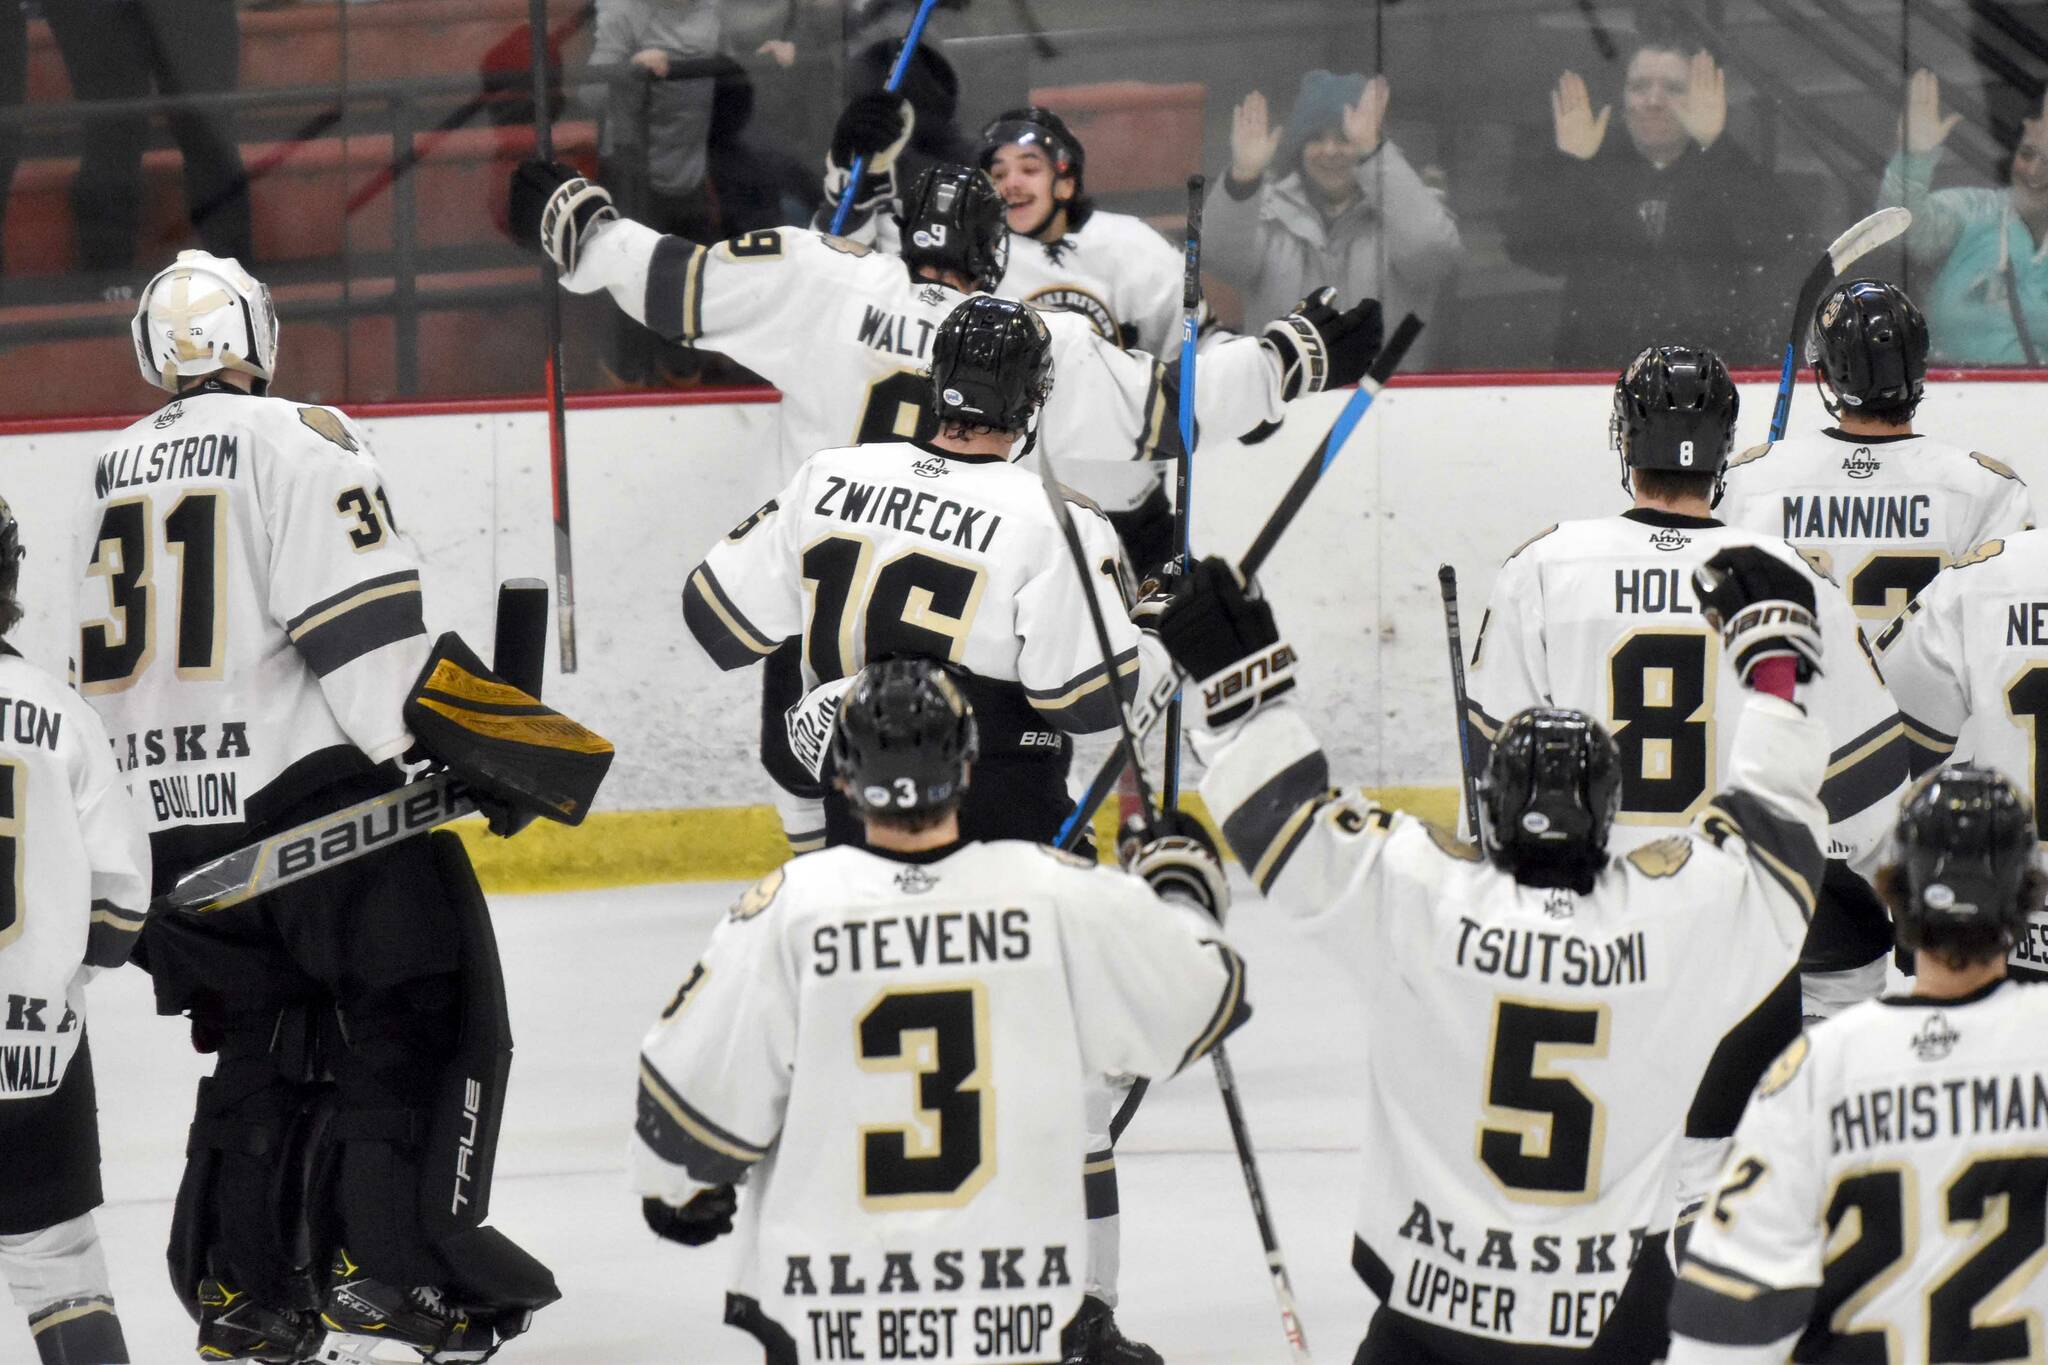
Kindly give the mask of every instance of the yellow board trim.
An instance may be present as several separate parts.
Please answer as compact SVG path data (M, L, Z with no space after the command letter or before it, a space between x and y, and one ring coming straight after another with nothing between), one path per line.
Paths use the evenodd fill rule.
M462 819L447 826L464 840L485 890L502 894L544 893L682 881L756 881L789 859L790 851L773 807L751 806L593 812L579 827L539 821L510 841L491 836L480 818ZM1436 823L1455 824L1461 799L1456 787L1382 787L1368 790L1374 801ZM1094 821L1097 846L1106 862L1112 859L1116 830L1114 803L1109 803ZM1181 805L1214 831L1214 824L1197 794L1187 793Z

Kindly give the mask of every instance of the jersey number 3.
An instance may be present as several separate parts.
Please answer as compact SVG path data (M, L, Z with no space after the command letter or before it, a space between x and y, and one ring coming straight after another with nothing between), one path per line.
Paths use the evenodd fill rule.
M863 1070L880 1073L908 1072L916 1077L916 1118L908 1125L868 1125L861 1128L861 1204L872 1211L961 1207L974 1197L996 1172L994 1090L990 1080L988 1004L984 987L974 982L886 990L871 1003L856 1023L857 1056Z

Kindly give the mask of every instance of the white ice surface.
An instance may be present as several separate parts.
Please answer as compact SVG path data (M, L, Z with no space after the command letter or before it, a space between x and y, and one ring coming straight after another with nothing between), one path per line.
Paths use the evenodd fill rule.
M494 900L517 1044L490 1221L554 1269L564 1296L496 1357L506 1365L757 1364L752 1340L720 1324L730 1242L692 1251L661 1242L645 1229L622 1172L634 1101L636 1047L738 887L690 884ZM1348 1267L1353 1194L1361 1177L1356 1124L1356 1008L1334 969L1243 887L1229 932L1248 960L1255 1017L1229 1046L1312 1349L1324 1364L1349 1361L1373 1304ZM1172 1361L1248 1365L1288 1360L1253 1223L1211 1071L1206 1065L1153 1091L1118 1147L1124 1243L1121 1324ZM100 1096L107 1203L97 1214L126 1336L137 1365L195 1361L193 1326L169 1290L163 1253L196 1082L207 1062L189 1049L182 1021L154 1016L145 976L128 968L91 986L89 1013ZM0 1362L34 1362L35 1353L19 1317L0 1311Z

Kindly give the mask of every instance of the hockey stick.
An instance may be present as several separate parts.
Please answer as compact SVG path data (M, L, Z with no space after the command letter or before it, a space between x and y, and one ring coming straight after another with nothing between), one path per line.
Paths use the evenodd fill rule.
M885 81L883 89L890 94L898 94L936 0L921 0L921 4L912 21L904 43ZM835 236L842 233L852 206L856 201L867 164L867 156L862 154L855 157L831 220L830 233Z
M1196 438L1197 339L1201 298L1200 255L1204 177L1198 173L1187 179L1187 208L1184 247L1183 310L1177 419L1182 444L1176 462L1174 515L1178 560L1182 573L1192 568L1191 529L1192 453ZM1165 752L1162 782L1162 809L1177 809L1180 791L1183 699L1177 687L1166 711Z
M569 480L564 386L561 299L557 269L552 258L543 254L543 308L547 348L544 377L548 400L554 558L558 612L558 665L564 675L577 672ZM553 161L553 141L549 106L549 60L545 0L528 0L534 101L533 132L536 156L543 161Z
M1354 393L1254 539L1239 563L1240 572L1248 581L1255 576L1412 345L1424 325L1411 313L1398 325ZM1055 838L1057 847L1070 849L1079 832L1118 781L1124 756L1118 752L1103 765ZM1186 679L1175 667L1132 706L1132 729L1141 742L1156 726L1171 695Z
M1813 313L1823 292L1841 272L1868 253L1902 235L1912 223L1909 210L1895 206L1876 210L1836 238L1806 276L1796 298L1788 340L1783 355L1779 384L1767 439L1772 442L1782 439L1786 427L1796 372Z
M1282 1330L1289 1344L1292 1360L1299 1365L1313 1365L1285 1261L1267 1207L1265 1193L1238 1093L1233 1069L1221 1042L1210 1051L1216 1077L1265 1254L1281 1316Z
M441 773L330 813L224 855L186 872L160 902L167 907L194 912L210 912L228 908L478 810L464 787L449 774ZM493 651L494 671L538 699L545 652L547 586L539 579L519 578L500 585Z
M1470 729L1467 719L1469 707L1464 667L1457 589L1456 570L1446 562L1439 567L1438 578L1444 609L1461 768L1461 780L1465 810L1472 838L1477 841L1480 830L1476 789L1475 766L1470 744Z

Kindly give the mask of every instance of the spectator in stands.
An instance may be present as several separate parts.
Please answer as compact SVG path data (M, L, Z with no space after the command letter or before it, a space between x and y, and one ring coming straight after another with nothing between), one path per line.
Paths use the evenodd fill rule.
M59 47L75 97L82 101L132 100L158 93L167 97L232 92L239 81L239 32L235 0L43 0L43 11ZM150 116L138 113L84 120L82 161L71 193L81 266L89 272L108 272L107 297L129 297L143 202L142 156L150 134ZM171 107L164 112L182 156L184 189L190 218L207 252L250 264L253 258L248 180L238 146L233 111L218 107Z
M1393 318L1409 311L1430 316L1435 295L1460 258L1458 227L1437 193L1425 184L1384 130L1390 89L1384 76L1341 75L1319 70L1306 73L1285 127L1271 127L1264 95L1254 91L1233 114L1230 172L1220 194L1212 197L1205 212L1203 265L1245 294L1244 327L1250 331L1290 312L1301 299L1323 285L1336 285L1343 297L1375 296Z
M2007 171L2008 187L1929 188L1945 140L1961 116L1941 113L1939 81L1931 71L1920 70L1910 80L1900 148L1886 168L1879 203L1903 205L1914 215L1905 240L1910 267L1935 271L1921 292L1929 327L1931 360L1960 364L2037 364L2048 351L2048 101L2025 123Z
M23 103L26 89L26 14L21 0L0 0L0 113L12 112ZM19 124L0 124L0 294L5 292L4 232L5 210L20 149L21 131Z
M755 112L756 96L753 83L739 63L728 60L715 79L713 112L707 141L708 177L717 210L716 240L725 240L753 230L807 221L817 190L817 171L773 146L764 145L744 136Z
M1611 104L1594 114L1584 79L1566 70L1551 97L1554 149L1524 165L1519 211L1507 216L1504 246L1510 259L1539 273L1563 277L1559 325L1550 361L1559 367L1615 370L1636 350L1643 336L1683 335L1735 362L1761 360L1771 354L1770 328L1783 308L1784 288L1776 276L1790 252L1797 224L1770 174L1724 134L1727 112L1724 75L1706 51L1687 56L1668 41L1641 42L1626 63L1623 138L1606 138Z

